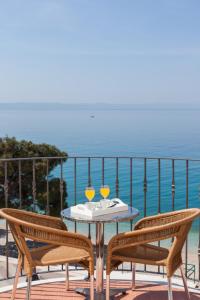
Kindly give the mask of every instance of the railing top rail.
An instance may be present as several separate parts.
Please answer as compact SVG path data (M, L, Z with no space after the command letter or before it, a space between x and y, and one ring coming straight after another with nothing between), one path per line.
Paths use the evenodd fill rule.
M199 161L200 163L200 159L196 158L178 157L160 157L136 156L80 156L76 155L78 156L69 156L66 158L71 159L69 158L74 159L74 158L83 159L89 159L87 158L96 159L103 159L101 158L108 159L117 159L115 158L122 159L141 159L156 160L160 159L161 160L172 160L193 161Z
M36 160L45 160L64 159L76 159L74 158L81 159L105 159L117 159L115 158L122 159L139 159L156 160L160 159L161 160L165 160L184 161L196 161L200 162L200 159L196 158L178 157L161 157L135 156L85 156L74 155L70 156L63 156L43 157L32 157L12 158L0 158L0 162L17 161Z
M57 156L53 157L33 157L17 158L0 158L0 162L16 161L31 160L46 160L61 159L66 159L69 157L67 156Z

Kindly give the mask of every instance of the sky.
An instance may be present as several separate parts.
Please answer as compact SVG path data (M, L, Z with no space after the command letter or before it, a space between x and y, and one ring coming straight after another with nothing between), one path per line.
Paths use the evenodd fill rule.
M79 0L0 0L0 102L39 102L92 103L100 102L109 103L160 103L196 103L200 102L200 0Z

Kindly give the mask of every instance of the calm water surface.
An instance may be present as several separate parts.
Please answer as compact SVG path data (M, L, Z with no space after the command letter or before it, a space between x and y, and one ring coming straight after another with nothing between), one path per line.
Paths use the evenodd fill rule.
M1 136L15 136L19 139L29 139L35 142L45 142L54 144L71 155L133 155L156 156L169 156L192 157L200 158L200 149L199 128L198 124L200 116L200 111L99 111L25 111L0 111L0 130ZM91 118L92 114L96 118Z
M37 143L47 142L54 145L67 152L70 156L77 155L96 155L169 157L200 158L200 150L199 127L200 111L73 111L0 111L0 136L14 136L18 139L27 139ZM144 160L134 160L133 164L132 199L132 204L140 210L140 216L159 213L159 200L161 212L172 210L172 166L171 161L161 161L160 196L158 186L158 160L147 161L147 185L146 201L143 188L144 174ZM87 160L77 161L77 187L75 196L74 189L74 160L68 160L64 167L64 177L67 181L68 191L67 203L72 205L79 202L84 202L84 189L88 182L88 175ZM181 162L176 161L175 166L175 172L174 176L176 187L174 198L174 209L185 208L187 199L186 182L186 168L185 161ZM189 163L188 206L199 206L200 162ZM122 160L119 164L119 195L125 202L130 203L130 160ZM116 197L116 160L105 160L105 183L111 186L111 197ZM91 162L91 172L92 184L96 190L96 200L100 198L98 191L101 184L102 165L100 160ZM198 237L198 222L196 222L189 237L189 262L196 264ZM113 226L108 226L105 235L109 238L110 234L114 232ZM119 231L127 230L127 224L119 224ZM60 176L60 167L54 171L54 175ZM81 225L77 230L85 232L86 228ZM96 117L91 118L92 114Z

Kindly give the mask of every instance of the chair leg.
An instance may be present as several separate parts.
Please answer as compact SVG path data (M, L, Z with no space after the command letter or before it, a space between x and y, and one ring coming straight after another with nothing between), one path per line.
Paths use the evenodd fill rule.
M171 281L171 277L168 277L168 300L173 300L172 287Z
M31 292L31 286L32 276L28 275L27 289L26 294L26 300L30 300Z
M90 275L90 300L94 300L94 275Z
M65 264L66 278L66 291L70 290L69 289L69 265L67 264Z
M14 300L15 298L16 291L19 277L20 272L22 264L22 262L21 258L18 258L18 262L15 276L13 287L11 298L11 300Z
M182 266L180 266L180 270L183 282L184 286L187 299L190 300L190 296L187 284L187 281L183 270Z
M110 300L110 275L106 275L106 300Z
M135 282L135 278L136 268L136 264L134 263L132 263L132 288L131 286L132 290L134 290L136 285Z

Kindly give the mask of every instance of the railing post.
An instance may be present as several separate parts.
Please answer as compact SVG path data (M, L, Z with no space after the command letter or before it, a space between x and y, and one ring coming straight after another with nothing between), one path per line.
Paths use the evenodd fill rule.
M116 187L115 186L116 190L116 196L118 199L119 195L119 159L117 156L116 161L116 180L115 185ZM118 226L118 221L116 224L116 233L118 234L119 229Z
M88 161L88 187L91 187L92 182L91 181L91 160L89 156ZM91 239L91 224L88 224L88 238Z
M148 159L144 158L144 180L143 184L144 194L144 217L146 217L146 205L147 189L147 160Z
M46 212L48 216L50 214L49 199L49 161L47 158L46 163L46 181L47 179L46 185L47 197L47 201Z
M144 217L146 217L146 208L147 204L146 206L147 194L147 160L148 159L144 158L144 180L143 184L144 194ZM144 266L144 270L146 271L146 263Z
M161 212L161 161L159 157L158 162L158 214L162 213ZM158 273L160 273L160 266L158 266ZM158 241L158 245L160 248L160 241Z
M134 159L130 158L130 205L132 208L133 204L133 160ZM130 231L133 230L133 220L131 220L130 223ZM133 265L131 262L130 265L130 266L132 272Z
M198 250L198 265L199 263L198 268L198 282L197 286L199 289L200 285L200 217L199 220L199 235Z
M158 214L162 213L161 212L161 161L159 157L158 162Z
M61 158L60 165L60 205L62 211L63 209L63 161Z
M172 183L171 187L172 195L172 210L176 209L175 208L175 162L173 158L172 161Z
M74 205L78 204L77 203L77 159L75 156L74 161ZM77 225L76 221L74 225L75 227L75 233L77 230Z
M35 213L36 209L36 175L35 170L36 172L35 167L35 159L33 159L32 170L32 187L33 203L33 210Z
M4 166L4 190L5 204L6 209L8 206L8 163L9 162L5 161ZM9 276L9 266L8 249L8 224L6 219L6 250L5 248L6 252L6 277L8 280Z
M186 160L186 207L187 209L189 205L189 201L188 197L189 193L188 194L189 190L189 162L190 161ZM187 274L188 258L188 237L186 238L185 249L185 262L186 266L185 271L185 275L187 278Z
M104 185L105 173L104 175L105 169L105 160L103 156L102 161L102 185Z
M88 158L88 187L91 187L91 160L92 159Z
M133 160L134 159L130 158L130 205L132 208L133 204ZM130 224L131 228L130 228L132 231L133 222L131 219Z
M36 212L36 207L37 203L36 196L36 171L35 166L36 162L34 158L33 160L32 169L32 187L33 203L33 211ZM34 268L33 271L32 280L38 280L39 278L37 274L36 268Z
M19 185L19 196L20 206L20 210L22 207L22 190L21 175L21 160L19 160L18 165L18 171Z
M6 209L8 206L8 163L9 162L5 161L4 166L4 188L5 204Z

